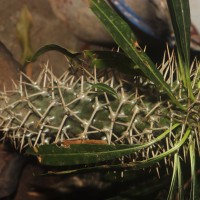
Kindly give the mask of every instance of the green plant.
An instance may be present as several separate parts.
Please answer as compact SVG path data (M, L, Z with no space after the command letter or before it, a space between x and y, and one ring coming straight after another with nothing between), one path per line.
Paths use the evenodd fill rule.
M191 172L190 189L190 199L199 199L197 177L197 165L199 161L199 119L200 115L199 98L200 77L198 62L194 62L190 68L190 33L189 2L184 0L167 0L173 24L177 47L177 55L168 55L168 59L158 68L145 53L142 48L138 45L137 40L129 26L111 9L105 1L90 0L91 8L108 30L124 53L112 52L86 51L74 54L56 45L49 45L42 48L34 55L32 60L49 50L57 50L69 57L72 68L57 79L48 68L44 68L37 81L33 82L30 78L22 74L20 83L15 92L1 94L4 103L1 107L1 115L0 126L3 133L3 139L8 138L14 143L15 147L23 150L25 146L30 146L24 153L36 156L42 165L72 167L65 171L50 172L57 174L76 173L95 170L124 170L130 177L131 171L147 168L153 169L167 168L164 174L172 169L172 179L167 199L173 199L177 191L180 200L189 193L184 194L184 168L189 166ZM128 74L133 73L127 80L118 71ZM87 71L85 66L94 68Z

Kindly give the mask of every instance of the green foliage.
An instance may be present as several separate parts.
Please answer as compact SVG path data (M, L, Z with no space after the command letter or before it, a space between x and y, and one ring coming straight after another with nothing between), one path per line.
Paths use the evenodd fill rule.
M153 81L158 87L162 88L163 86L164 90L171 99L175 105L183 109L183 105L180 104L174 96L174 94L170 89L169 85L166 84L162 78L162 76L157 70L150 60L143 51L137 44L136 38L130 30L126 25L111 9L105 2L101 2L97 0L91 0L91 8L96 15L105 26L112 36L116 42L129 57L133 60L149 79ZM174 30L178 55L178 67L179 81L183 81L183 86L188 90L187 96L189 100L187 105L188 109L189 109L191 103L190 100L195 101L194 93L191 82L190 65L190 15L189 0L169 0L167 1L169 9ZM179 150L174 156L173 168L174 168L168 199L173 199L178 186L179 199L184 199L182 173L182 168L180 164L180 156L181 154ZM192 176L191 187L191 199L197 199L197 190L196 192L197 181L195 173L196 168L195 161L195 156L196 152L194 148L195 141L193 139L188 147L190 149L191 171Z
M177 100L171 91L171 89L167 83L165 82L163 77L157 68L152 61L147 55L137 42L137 40L133 33L131 29L124 20L121 19L105 2L106 1L101 1L95 0L97 1L91 1L91 2L90 6L93 11L105 26L115 41L123 50L126 54L128 56L132 59L148 78L154 82L158 86L163 88L164 90L176 105L177 105L183 109L183 107Z
M55 171L48 173L59 174L78 173L96 170L108 170L112 171L122 170L127 173L131 170L137 170L147 168L156 169L161 165L164 160L164 167L168 168L168 163L172 163L172 171L168 170L172 177L169 187L168 199L171 200L177 195L179 199L184 199L188 194L184 191L185 177L188 177L188 170L185 174L185 166L190 167L190 199L199 199L198 192L197 166L199 159L199 134L200 130L199 125L200 112L199 103L199 70L197 65L194 71L190 70L190 21L189 0L167 0L174 31L176 41L178 64L177 68L169 69L163 68L160 70L153 62L139 45L135 36L131 29L105 1L94 0L90 0L90 7L107 29L123 52L101 51L88 51L86 50L81 53L72 53L64 48L54 44L45 46L38 50L30 61L34 61L39 56L48 51L54 50L63 53L76 66L88 66L97 69L102 69L109 68L137 77L144 85L137 84L139 81L132 82L137 85L136 90L144 91L145 100L140 96L135 95L135 102L148 106L146 107L138 106L141 113L145 113L144 117L138 118L141 122L136 128L131 119L129 122L136 131L139 125L141 129L146 129L146 125L143 120L145 119L151 126L148 130L148 140L143 139L138 143L122 144L116 143L110 140L109 144L77 144L72 142L66 146L55 144L41 145L37 145L38 136L34 145L30 147L26 150L26 154L36 156L41 164L46 165L60 167L74 167L71 169ZM93 93L103 93L108 100L107 94L111 96L115 101L122 100L120 104L123 104L123 92L121 92L121 96L117 93L117 89L103 82L86 83L91 86ZM55 82L52 74L50 78L45 75L46 79L49 79L52 83L52 87L48 86L51 90L54 98L58 93L64 108L68 108L61 90L62 86L58 84L63 79L56 79ZM50 103L43 115L36 108L36 117L39 122L44 122L45 117L54 110L54 105ZM110 102L106 100L102 109L109 110L111 120L106 118L111 124L110 128L116 131L113 124L115 123L117 118L112 119L113 110ZM70 111L83 124L75 126L74 122L74 130L82 129L84 122L76 113L80 113L87 106L88 102L80 110ZM32 113L30 111L17 127L17 133ZM28 100L28 90L25 88L26 98L26 108L32 104ZM30 99L38 95L44 95L41 91L30 95ZM60 133L65 120L64 118L59 125L58 131ZM165 72L169 71L174 71L169 73L170 80L165 78ZM155 99L149 94L147 86L151 88L149 91L151 93L155 92ZM135 152L138 155L137 160L130 159ZM89 120L92 121L96 115L95 111ZM18 124L12 118L9 124ZM11 106L7 106L2 112L6 112ZM8 118L2 115L4 124ZM141 156L142 152L146 152L145 158ZM128 122L123 123L120 120L119 124L127 124ZM131 194L136 192L133 190L129 190ZM8 114L14 111L9 109ZM83 87L81 82L78 87ZM115 199L121 199L118 195ZM17 105L20 100L16 99ZM138 115L136 111L132 114ZM170 61L167 62L170 68ZM32 84L27 84L29 88ZM98 94L94 99L98 99ZM122 107L118 107L118 112ZM155 116L155 112L160 114ZM42 127L47 124L42 123ZM8 133L6 125L6 135ZM37 114L40 115L39 121ZM49 100L48 94L46 99ZM121 160L122 157L127 159ZM76 107L74 103L72 107ZM112 163L113 160L118 161ZM129 98L132 97L129 93ZM136 101L141 98L141 101ZM162 131L157 132L157 129ZM108 122L103 121L104 124Z
M189 1L187 0L168 0L167 2L171 16L176 42L178 52L179 68L180 75L185 87L188 89L188 97L194 100L190 77L190 22L191 24L190 16L190 12Z
M158 137L151 141L141 145L122 145L92 144L70 144L65 147L61 147L53 144L51 145L43 145L38 147L30 148L25 153L37 156L39 161L44 165L61 166L77 165L86 164L96 163L100 162L114 159L119 158L122 156L128 155L140 150L148 147L161 140L167 136L170 132L180 126L180 124L175 124L171 129L167 130L158 136ZM174 152L182 146L185 141L188 137L190 132L188 131L179 143L178 143L172 148L168 151L164 153L149 159L145 161L134 163L129 163L129 168L136 168L138 169L146 167L156 163L168 155ZM112 165L107 167L112 169ZM122 165L117 165L120 166Z
M71 58L75 59L78 54L77 53L73 53L63 47L60 46L55 44L49 44L47 45L46 45L37 50L31 58L32 59L28 59L27 62L35 62L33 61L37 60L38 57L49 51L56 51L61 53L69 58Z

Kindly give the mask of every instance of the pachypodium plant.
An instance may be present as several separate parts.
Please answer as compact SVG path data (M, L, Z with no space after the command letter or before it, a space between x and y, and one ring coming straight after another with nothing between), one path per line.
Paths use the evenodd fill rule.
M198 61L193 62L190 66L189 54L190 50L190 33L189 2L185 0L167 0L173 24L177 47L177 55L168 53L168 59L164 58L159 68L150 59L139 45L131 29L105 1L91 0L90 5L93 11L106 27L123 52L108 52L89 51L73 54L63 48L56 45L49 45L42 48L34 55L33 60L43 53L50 50L57 50L65 54L69 58L70 68L60 77L56 77L48 66L45 66L35 82L22 73L19 83L14 91L7 91L1 92L0 123L1 137L3 141L9 139L14 146L22 152L36 156L41 164L53 166L74 166L74 170L62 172L66 173L105 168L105 162L103 166L102 161L116 160L115 165L106 162L108 170L117 170L142 169L147 167L158 168L159 163L162 159L166 168L173 166L172 179L168 199L172 199L177 190L180 200L184 198L182 175L182 159L191 166L191 187L190 199L198 199L197 180L197 169L196 162L199 158L199 151L200 127L199 123L200 113L200 73ZM77 169L74 165L88 164L88 167ZM89 165L96 163L95 167ZM121 59L125 62L117 62Z

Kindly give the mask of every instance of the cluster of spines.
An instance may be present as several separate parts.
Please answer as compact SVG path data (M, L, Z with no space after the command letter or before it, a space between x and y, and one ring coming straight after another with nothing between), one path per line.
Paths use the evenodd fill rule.
M14 91L5 91L1 93L0 124L0 129L3 133L2 139L9 138L13 143L15 147L21 150L27 146L31 146L55 143L61 143L66 140L71 140L82 139L87 140L91 139L104 140L109 144L143 144L151 141L166 130L170 128L174 122L183 122L186 113L180 115L178 110L174 109L168 98L149 81L142 77L135 77L129 81L121 77L121 74L111 69L97 71L95 68L90 71L81 67L77 68L71 67L58 79L50 69L46 66L39 75L37 80L33 81L22 72L20 82ZM176 141L178 136L171 131L164 141L152 145L139 153L135 153L134 160L140 157L148 158L165 151L173 146ZM174 76L177 81L176 66L170 61L162 63L160 71L163 73L165 79L176 92L178 98L183 100L182 93L182 88L179 82L175 81ZM111 87L118 93L118 99L103 91L99 91L98 88L92 87L95 83L102 83ZM196 84L199 75L192 73Z
M152 139L153 135L149 137L144 136L155 130L165 130L168 126L158 128L158 122L159 118L158 114L152 114L159 111L158 106L162 111L162 102L155 103L149 102L144 102L145 94L139 94L138 87L135 87L137 80L132 83L126 81L115 75L112 70L105 76L105 74L97 76L95 68L92 73L84 69L72 71L75 69L66 71L60 78L57 78L48 67L45 67L38 77L37 81L33 81L22 72L19 86L9 96L8 91L4 97L4 106L1 106L1 116L0 125L3 132L4 138L10 138L16 147L21 149L29 145L33 146L48 143L55 143L70 139L102 139L106 140L108 144L117 143L131 143L129 144L140 143ZM116 99L105 92L100 92L91 85L100 82L106 84L115 89L120 99ZM77 76L81 70L82 74ZM125 85L128 85L128 90Z

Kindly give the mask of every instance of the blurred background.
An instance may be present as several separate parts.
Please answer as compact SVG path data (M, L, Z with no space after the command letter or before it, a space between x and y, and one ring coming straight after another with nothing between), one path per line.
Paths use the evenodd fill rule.
M106 48L111 49L114 45L111 38L104 29L90 10L87 8L88 0L39 0L35 1L25 0L13 0L9 1L5 0L0 0L0 40L9 50L17 61L22 62L23 46L17 28L17 25L23 33L23 25L19 26L18 24L22 21L20 18L23 12L24 6L27 6L30 17L25 16L26 22L22 22L22 24L30 23L28 30L28 42L32 53L34 52L42 46L46 44L55 43L73 51L80 51L84 49L104 49ZM56 67L55 73L60 74L65 69L66 61L64 57L58 53L50 52L40 58L39 63L35 64L34 71L38 68L38 64L45 63L49 60L51 65ZM198 32L200 29L200 23L199 16L200 0L190 0L192 22L195 26ZM144 9L148 7L149 2L153 2L153 4L162 4L163 0L136 0L134 4L132 0L126 0L124 2L136 9L138 4L140 4L138 15L142 14L146 12ZM166 17L163 8L157 8L155 13L162 14L161 19ZM153 11L149 13L155 12Z
M200 32L200 24L199 15L200 5L200 1L198 0L189 0L191 9L191 17L192 21L195 25Z

